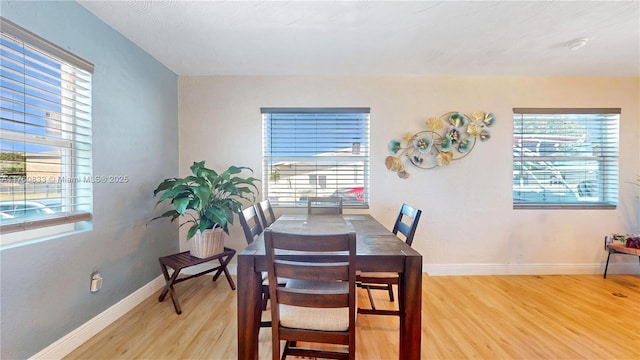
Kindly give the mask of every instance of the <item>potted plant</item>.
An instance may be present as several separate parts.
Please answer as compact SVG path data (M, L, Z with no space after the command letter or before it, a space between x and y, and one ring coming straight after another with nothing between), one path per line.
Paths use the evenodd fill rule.
M150 221L162 218L170 218L172 222L178 218L183 217L188 219L179 226L190 225L187 235L187 241L193 238L191 246L191 254L196 257L205 258L222 252L224 248L224 233L229 234L229 224L233 224L234 215L242 209L242 200L255 202L258 189L255 183L260 180L253 177L245 177L237 176L245 170L253 172L251 168L231 166L223 172L219 173L214 170L205 167L205 161L195 162L190 168L193 174L182 178L169 178L162 181L154 191L154 197L161 194L155 206L169 199L173 208L154 218Z

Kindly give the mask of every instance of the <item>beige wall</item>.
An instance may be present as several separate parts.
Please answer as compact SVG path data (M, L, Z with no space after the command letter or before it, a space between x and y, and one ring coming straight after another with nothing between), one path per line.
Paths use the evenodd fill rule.
M260 107L371 107L371 214L390 228L402 201L424 210L414 247L424 255L425 270L432 274L547 273L598 273L607 254L602 249L603 235L612 232L640 231L638 188L626 183L640 173L639 78L411 77L180 77L179 82L179 151L181 175L185 174L193 161L206 160L211 167L222 168L232 164L252 167L261 178L261 122ZM621 180L618 210L512 210L512 111L513 107L622 107L620 146ZM401 138L404 133L422 130L426 119L453 110L462 112L489 111L496 115L497 122L491 129L492 138L487 142L478 144L470 155L448 167L429 170L410 168L411 178L404 180L384 167L388 142L393 138ZM227 244L239 249L244 248L245 242L237 223ZM637 260L620 257L613 266L637 272Z

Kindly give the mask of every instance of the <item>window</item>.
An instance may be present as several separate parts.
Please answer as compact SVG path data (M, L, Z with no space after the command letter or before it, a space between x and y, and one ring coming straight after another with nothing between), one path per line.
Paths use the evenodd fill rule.
M513 208L615 208L618 202L618 175L619 109L545 109L515 108L513 117L514 125L513 148Z
M91 118L91 77L93 65L2 18L2 32L0 40L0 228L3 246L13 242L55 235L88 228L92 209L92 179Z
M263 108L263 166L264 172L263 191L264 197L269 199L274 206L287 207L307 207L307 198L318 196L342 196L344 208L367 208L369 201L369 108L307 109L292 108L285 109Z

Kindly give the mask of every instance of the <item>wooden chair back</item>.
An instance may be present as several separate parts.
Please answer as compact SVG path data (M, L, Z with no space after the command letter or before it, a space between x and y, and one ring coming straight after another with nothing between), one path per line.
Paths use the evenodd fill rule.
M343 208L342 197L334 196L329 197L308 197L308 214L343 214Z
M264 228L269 227L276 219L273 209L269 200L267 199L257 204L257 208Z
M254 206L251 206L238 213L241 225L242 226L247 243L250 244L263 232L263 227L261 223L257 212Z
M286 340L283 358L289 355L317 358L332 358L355 359L356 273L356 232L318 235L279 233L268 228L264 231L266 262L269 282L275 282L277 277L284 277L289 279L285 287L270 287L272 323L272 359L280 359L280 340ZM339 330L329 330L318 324L316 329L314 324L296 327L297 322L322 322L324 311L333 311L338 308L343 308L341 314L348 314L348 328ZM348 353L296 347L294 342L327 343L348 345ZM299 316L291 319L291 308L296 309ZM346 323L347 319L340 317Z
M410 206L405 203L403 203L393 228L392 232L395 234L401 233L405 238L405 242L411 247L415 234L422 211L414 208Z
M387 290L390 301L394 301L393 286L399 284L399 277L397 273L379 273L361 272L358 276L358 286L365 288L367 292L372 309L359 308L358 312L362 314L389 315L397 316L400 314L398 310L377 309L371 291L373 289ZM411 247L416 231L417 227L422 211L403 203L393 228L392 232L397 235L399 233L405 237L405 242Z

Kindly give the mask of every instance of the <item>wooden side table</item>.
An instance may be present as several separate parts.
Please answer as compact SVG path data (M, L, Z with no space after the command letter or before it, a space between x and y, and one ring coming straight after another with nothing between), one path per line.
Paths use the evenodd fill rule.
M228 271L227 266L230 261L237 252L233 249L225 247L223 252L207 258L199 258L191 255L189 251L161 257L159 259L160 266L166 282L166 285L159 297L161 303L169 292L177 314L181 314L181 309L177 295L174 289L173 285L202 275L217 271L212 277L212 281L216 281L223 271L232 290L236 289L235 284ZM199 273L178 279L178 275L182 269L203 263L218 259L220 265L208 270L203 271ZM169 276L168 269L169 267L174 270L171 276Z

